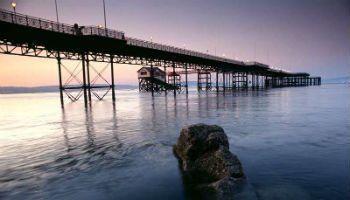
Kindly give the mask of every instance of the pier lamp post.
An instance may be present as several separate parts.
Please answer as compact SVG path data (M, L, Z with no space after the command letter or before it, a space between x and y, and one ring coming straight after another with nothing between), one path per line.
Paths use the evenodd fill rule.
M11 5L13 9L15 14L16 14L16 4L17 6L16 2L12 2Z
M55 0L55 7L56 15L56 19L57 23L59 23L59 19L58 12L57 0Z
M105 36L107 36L107 28L106 15L105 0L103 0L103 4L104 16L104 22Z
M17 24L16 10L16 4L17 6L16 2L12 2L11 5L13 9L14 13L14 17L13 15L14 19L14 21L13 18L12 19L15 24L16 22Z

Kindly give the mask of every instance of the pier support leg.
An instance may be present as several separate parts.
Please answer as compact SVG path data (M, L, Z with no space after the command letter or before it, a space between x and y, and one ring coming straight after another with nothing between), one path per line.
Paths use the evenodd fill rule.
M216 73L216 90L217 94L219 91L219 79L218 81L219 77L219 72L217 68Z
M153 64L152 62L150 68L151 66L151 73L150 71L151 78L151 82L152 80L151 85L151 92L153 98L154 95L154 91L153 76L154 76L153 72L154 72L153 68Z
M83 85L84 101L86 107L87 105L87 93L86 88L87 90L86 81L86 73L85 58L85 54L82 54L82 64L83 80Z
M173 72L174 78L173 78L174 92L173 90L174 94L174 98L176 95L176 89L177 91L176 84L176 80L175 76L176 78L175 73L175 63L172 64L173 68Z
M112 93L112 99L114 103L116 99L115 96L115 87L114 72L114 67L113 63L114 64L113 60L113 56L110 57L111 71L111 83L112 81L111 85Z
M60 98L61 106L63 109L64 105L63 92L62 81L62 77L61 62L60 53L58 52L57 60L58 64L58 70L59 84Z
M232 74L230 71L228 74L228 86L229 90L232 90L232 79L231 81Z
M185 85L186 83L186 89L185 87L186 91L186 95L188 95L188 64L186 64L185 67L185 83L186 81Z
M200 78L200 70L197 70L197 90L198 92L201 91L201 87Z
M163 70L164 68L165 77L165 81L164 79L165 83L167 83L167 82L166 78L167 80L166 76L167 78L166 73L166 66L164 66ZM165 95L167 95L167 89L166 87L164 93L165 91Z
M225 78L226 74L225 72L222 72L223 76L223 91L225 94L226 86L226 82Z
M245 89L248 89L248 74L246 71L245 76Z
M90 82L91 84L90 79L90 66L88 57L86 57L86 64L87 80L87 86L88 98L91 103L91 86Z
M237 83L239 83L239 78L237 78L237 74L240 74L236 72L232 72L232 82L231 80L232 84L232 88L235 89L239 86L238 85Z

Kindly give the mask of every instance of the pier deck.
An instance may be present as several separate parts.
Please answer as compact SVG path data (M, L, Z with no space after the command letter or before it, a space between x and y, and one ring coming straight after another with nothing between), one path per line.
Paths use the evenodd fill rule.
M205 78L205 83L198 83L199 90L206 89L210 89L222 90L238 88L282 87L289 86L298 86L317 85L321 84L321 77L310 77L310 74L303 72L294 73L271 68L266 64L255 62L245 62L167 45L127 37L124 32L99 27L71 25L56 22L11 12L4 10L0 10L0 53L6 54L37 57L57 59L61 101L63 106L63 92L69 93L71 86L63 84L62 69L62 60L81 60L82 79L80 87L83 93L85 103L91 99L92 88L97 87L91 79L90 71L91 67L91 62L103 62L108 63L112 74L108 81L97 72L98 76L106 81L105 88L112 91L112 97L115 101L114 82L114 64L123 64L155 66L167 68L171 68L174 73L180 67L181 73L185 75L185 88L188 93L187 72L198 71L198 81L202 75L201 71L205 71L214 75L216 84L212 87L211 79ZM71 75L68 79L77 78L77 74L73 71L66 69ZM176 94L177 87L173 85L174 94ZM104 86L97 86L100 88Z

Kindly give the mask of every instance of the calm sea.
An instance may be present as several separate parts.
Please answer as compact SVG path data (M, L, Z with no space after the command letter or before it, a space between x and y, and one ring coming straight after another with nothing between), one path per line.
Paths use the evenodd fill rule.
M0 95L0 199L122 199L186 199L186 195L177 161L171 150L183 126L199 122L219 125L223 127L229 138L231 151L238 155L242 163L249 182L260 199L350 199L350 85L323 85L309 87L287 88L220 94L191 92L187 99L184 94L178 95L175 102L173 95L151 97L150 94L141 94L136 91L118 91L115 107L108 96L105 101L94 101L88 110L84 109L83 101L76 103L67 103L62 111L57 93L23 94Z

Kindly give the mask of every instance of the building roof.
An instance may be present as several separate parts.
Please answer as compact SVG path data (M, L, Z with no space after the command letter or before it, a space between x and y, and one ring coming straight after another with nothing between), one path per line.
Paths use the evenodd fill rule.
M151 67L147 67L145 66L141 68L136 72L138 72L144 69L148 71L149 73L151 71ZM156 71L163 73L166 73L164 71L157 67L153 67L153 70Z

